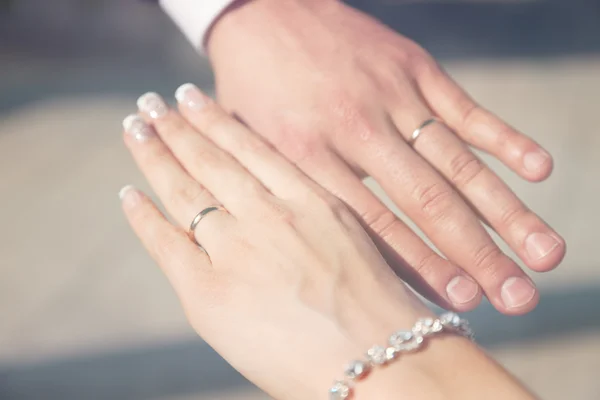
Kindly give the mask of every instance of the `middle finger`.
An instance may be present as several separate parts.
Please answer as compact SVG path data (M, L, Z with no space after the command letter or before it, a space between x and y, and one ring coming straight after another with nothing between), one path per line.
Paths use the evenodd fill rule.
M508 186L467 147L443 122L439 121L425 127L413 144L413 148L449 181L473 206L477 211L528 266L536 271L546 271L556 266L561 259L563 252L558 250L564 248L558 235L534 213L526 207ZM413 119L396 118L395 121L401 132L405 134L409 132ZM425 112L420 115L424 120L428 118Z
M260 182L234 159L197 131L177 112L168 108L162 98L157 93L147 93L138 99L138 106L142 112L153 119L153 124L158 134L189 174L210 191L228 211L237 217L252 212L262 211L264 206L272 196Z
M183 230L187 230L195 216L203 209L221 204L213 196L187 173L152 128L139 115L131 115L125 119L123 123L125 130L124 140L140 169L166 208L169 213ZM196 241L210 253L225 236L224 232L231 227L234 220L232 216L225 212L214 212L194 230Z
M388 124L381 122L378 129L374 129L367 133L356 134L353 141L341 141L335 144L341 153L349 154L352 160L376 180L390 197L423 231L447 257L468 272L477 280L494 306L502 312L512 314L520 314L531 310L537 302L537 293L531 281L517 265L501 251L481 224L477 216L448 182L444 179L403 140L398 131Z

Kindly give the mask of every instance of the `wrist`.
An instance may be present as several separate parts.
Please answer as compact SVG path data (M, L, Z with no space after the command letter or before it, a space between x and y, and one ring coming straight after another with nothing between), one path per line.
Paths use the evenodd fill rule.
M377 398L383 400L404 397L414 399L449 399L450 397L444 394L449 392L451 388L444 371L452 371L461 352L477 351L475 345L469 340L451 332L424 333L424 340L421 345L416 339L406 339L404 346L416 346L409 350L401 350L402 346L381 365L381 357L387 357L381 353L388 354L394 344L399 345L397 341L389 342L392 332L411 332L417 320L430 317L432 322L438 319L428 310L421 312L414 308L406 307L407 301L395 304L397 310L406 310L402 312L388 310L379 315L387 315L389 318L365 318L359 333L370 331L371 339L367 347L362 340L352 340L363 350L357 361L374 363L365 377L360 377L349 385L354 386L352 398L358 400ZM366 356L368 347L374 349L373 358ZM344 362L345 366L354 360L349 359ZM364 369L359 367L359 371ZM347 374L344 379L348 379Z
M236 48L236 44L240 45L248 37L256 36L265 30L272 35L280 27L284 27L294 20L323 12L328 9L337 5L342 0L234 0L232 4L213 22L205 39L205 46L211 59L220 54Z
M367 349L375 344L387 342L388 338L393 332L412 327L419 318L435 317L434 313L384 264L380 269L371 261L370 274L362 274L358 272L363 269L359 266L351 266L352 270L356 271L354 276L346 281L344 285L336 288L335 318L340 330L360 348Z
M491 400L509 399L522 400L531 400L535 398L470 340L455 333L449 332L432 335L426 338L422 347L414 351L400 352L397 357L382 367L375 367L367 377L355 383L354 396L355 400L410 398L415 400L480 398L483 389L491 387L497 388L495 392L486 396ZM433 313L411 292L403 288L400 283L381 275L381 279L361 279L356 282L349 282L349 292L354 294L350 297L342 297L344 306L339 318L342 328L364 355L373 345L387 345L390 335L397 331L410 331L419 318L432 317ZM351 356L344 363L353 361ZM358 284L361 288L353 287L353 284Z
M463 399L464 392L455 393L453 380L456 380L459 375L455 371L457 359L475 350L475 345L467 339L451 334L431 337L423 348L415 352L400 355L398 359L384 367L375 369L363 380L357 382L354 391L356 400L376 399L387 400L402 398L419 400L440 399Z
M208 51L210 39L216 26L224 19L230 19L226 17L232 14L239 10L243 7L248 6L250 2L254 2L254 0L231 0L230 4L226 7L216 16L207 29L205 36L204 36L202 45ZM225 27L224 30L228 30ZM227 23L224 24L227 25Z
M375 398L382 400L404 398L419 400L430 400L437 399L456 400L481 398L482 393L486 393L485 398L491 400L503 400L509 398L515 400L535 400L534 396L529 392L508 373L491 359L472 341L455 333L431 335L418 350L399 354L398 357L385 366L373 369L369 375L356 383L353 391L355 400L363 400ZM496 388L492 394L487 392L490 387Z

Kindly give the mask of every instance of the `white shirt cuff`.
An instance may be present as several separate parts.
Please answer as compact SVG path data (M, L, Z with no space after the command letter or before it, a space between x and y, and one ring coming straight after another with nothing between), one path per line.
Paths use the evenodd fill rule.
M161 8L170 16L187 38L199 51L204 52L204 46L209 28L211 27L213 23L228 6L236 0L160 0Z

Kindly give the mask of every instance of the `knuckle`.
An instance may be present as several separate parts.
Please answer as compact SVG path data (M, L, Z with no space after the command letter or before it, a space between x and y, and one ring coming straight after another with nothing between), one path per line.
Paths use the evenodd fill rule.
M193 205L196 206L200 204L204 204L207 196L207 192L199 185L190 184L179 187L172 191L172 203L177 204Z
M354 138L361 142L370 143L379 140L383 135L381 131L377 129L369 123L365 117L361 117L360 120L356 121L351 124L349 123L346 131L349 133L353 133Z
M470 131L470 129L476 122L476 121L480 116L482 112L482 108L477 104L473 102L469 99L463 101L463 107L461 107L462 111L461 115L460 126L466 131Z
M266 202L267 213L270 219L283 223L287 225L294 225L297 218L294 212L287 206L281 202L275 201Z
M323 147L323 143L320 137L314 133L307 132L284 125L280 130L278 135L273 140L273 145L293 163L297 165L305 161L312 159Z
M487 243L481 246L475 253L473 257L473 264L479 271L483 271L486 275L490 276L494 276L497 274L501 261L504 256L502 252L496 244L492 242L493 243Z
M485 168L484 164L471 152L467 150L461 152L450 161L450 180L459 187L467 185L476 178L479 174L483 172Z
M415 47L408 57L408 65L410 65L410 70L417 79L421 76L430 76L433 74L438 74L441 70L440 66L434 58L428 53L420 47Z
M497 123L495 117L488 110L477 104L466 95L455 101L459 105L459 109L462 110L460 119L458 132L462 132L466 140L477 140L477 126L481 124L487 124L494 133L492 139L494 146L500 149L505 148L512 144L516 132L509 126L503 123Z
M516 222L520 220L527 214L527 210L521 206L512 206L514 207L509 207L503 211L500 217L500 221L503 226L509 227L513 226Z
M319 152L322 146L321 141L317 138L313 136L308 136L310 137L300 138L295 140L291 140L288 144L289 154L290 152L292 163L298 164L313 159L315 155Z
M333 95L331 103L331 111L339 127L338 132L343 132L343 136L340 137L340 140L346 140L348 135L362 142L369 142L377 139L381 136L381 132L373 125L372 120L367 111L361 108L362 101L356 100L354 96L342 91L342 92Z
M404 63L400 65L405 65L405 69L411 73L409 74L417 80L422 77L436 75L442 72L442 69L440 65L432 55L421 46L414 42L409 46L408 46L404 53Z
M495 144L499 149L503 149L507 150L511 148L512 140L514 137L514 132L511 128L506 126L502 126L501 128L496 130Z
M420 260L414 267L415 270L419 275L427 280L428 277L434 276L440 272L440 268L439 262L441 259L438 255L434 253L430 253L422 258Z
M378 88L381 92L386 94L393 99L399 109L403 109L404 106L409 106L413 96L407 96L407 94L412 94L414 91L414 80L409 71L401 68L397 68L398 65L402 65L402 61L396 61L384 66L380 66L377 72L377 78Z
M388 209L383 208L376 212L372 214L365 214L363 218L368 225L375 232L384 240L394 233L392 232L399 222L396 216Z
M417 201L422 212L434 218L440 217L452 204L454 195L452 189L441 183L436 183L428 185L420 185L413 191L413 196Z

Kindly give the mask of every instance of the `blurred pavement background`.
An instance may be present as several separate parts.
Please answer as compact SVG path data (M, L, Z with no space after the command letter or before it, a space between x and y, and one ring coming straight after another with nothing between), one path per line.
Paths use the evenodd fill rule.
M121 142L121 119L135 109L135 98L144 91L155 90L169 98L180 83L192 81L211 91L211 71L158 9L146 2L62 0L17 0L10 3L0 0L0 337L0 399L250 400L267 398L236 373L191 331L166 280L141 248L122 217L116 192L127 182L148 189ZM556 171L548 182L533 185L523 182L501 165L485 158L525 201L563 234L569 243L569 254L558 271L533 277L542 289L541 306L527 317L504 318L486 304L470 315L480 343L545 400L600 399L600 255L596 251L600 218L597 209L600 192L600 138L597 118L600 102L600 2L545 0L476 1L354 2L423 44L475 98L547 147L555 157Z

